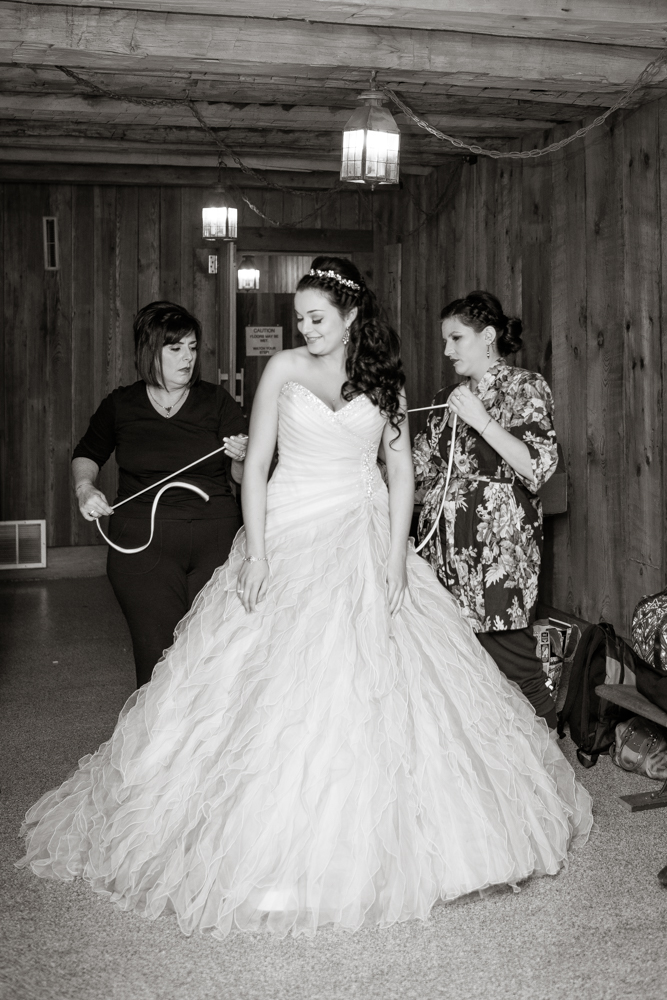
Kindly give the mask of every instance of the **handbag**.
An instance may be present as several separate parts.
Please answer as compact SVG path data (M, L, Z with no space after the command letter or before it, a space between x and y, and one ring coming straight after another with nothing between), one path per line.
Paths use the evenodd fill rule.
M667 731L660 726L640 716L634 716L628 720L619 722L615 730L615 742L610 748L610 755L617 766L625 770L640 774L652 779L659 780L667 780Z

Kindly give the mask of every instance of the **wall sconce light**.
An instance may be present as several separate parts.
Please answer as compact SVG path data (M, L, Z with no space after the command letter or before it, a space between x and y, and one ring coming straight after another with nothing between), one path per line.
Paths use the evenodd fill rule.
M397 184L399 180L400 132L389 110L381 106L385 98L375 87L375 71L371 78L371 90L361 93L358 98L365 104L356 110L346 124L343 134L343 146L340 179L355 183L368 184L372 187L378 184Z
M242 291L259 290L260 270L255 265L253 256L243 256L238 268L238 289Z

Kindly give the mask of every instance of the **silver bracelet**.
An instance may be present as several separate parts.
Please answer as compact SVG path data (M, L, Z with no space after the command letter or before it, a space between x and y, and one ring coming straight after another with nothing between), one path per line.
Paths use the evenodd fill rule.
M480 436L484 437L483 436L487 429L489 425L493 420L493 417L490 416L488 420L483 429L479 432Z
M246 556L243 560L244 562L248 562L250 563L260 561L264 561L268 563L268 559L265 555L264 557Z

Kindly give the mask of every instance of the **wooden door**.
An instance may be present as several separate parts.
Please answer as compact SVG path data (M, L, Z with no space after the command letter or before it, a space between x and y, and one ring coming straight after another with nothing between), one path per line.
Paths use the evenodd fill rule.
M296 326L293 305L293 293L258 292L237 292L237 372L242 373L243 395L243 408L246 415L250 415L254 396L262 373L268 362L269 357L247 357L246 352L246 327L257 326L281 326L283 331L283 349L289 349L301 342Z

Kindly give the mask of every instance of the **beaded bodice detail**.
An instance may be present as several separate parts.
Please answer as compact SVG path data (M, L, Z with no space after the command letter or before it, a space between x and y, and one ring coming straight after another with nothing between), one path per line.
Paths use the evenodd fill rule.
M279 465L271 481L273 491L291 489L296 503L300 497L305 507L314 497L335 505L336 509L373 502L386 491L377 464L377 452L386 421L380 411L363 393L335 411L303 384L288 380L282 387L279 399L279 416L278 439Z

